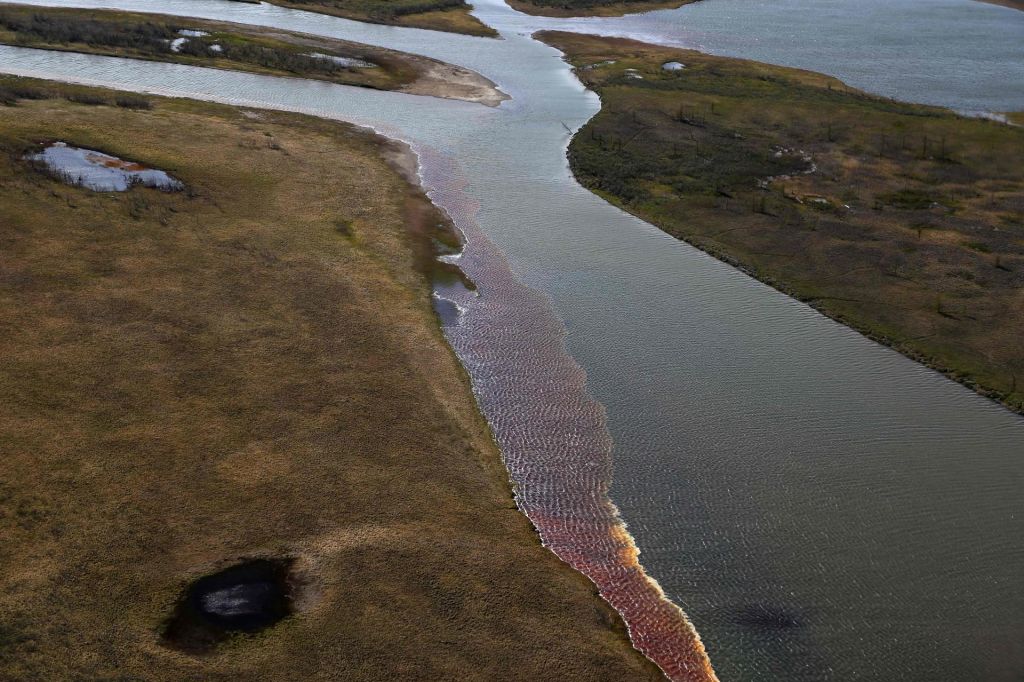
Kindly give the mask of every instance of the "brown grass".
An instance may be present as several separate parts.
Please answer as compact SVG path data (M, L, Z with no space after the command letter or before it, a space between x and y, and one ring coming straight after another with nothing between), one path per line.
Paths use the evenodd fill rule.
M551 33L543 37L566 53L576 67L616 62L576 71L602 97L602 111L580 131L570 146L570 160L580 182L646 220L815 306L819 310L1017 410L1024 410L1024 139L1022 128L986 120L960 117L945 109L907 104L867 95L821 74L621 40ZM661 69L666 61L681 61L687 68L676 73ZM812 173L802 157L805 152L815 164Z
M149 112L44 99L0 108L0 436L0 535L4 542L0 607L0 679L77 680L658 679L657 671L630 648L617 616L594 594L594 587L547 552L512 502L505 471L457 361L444 342L431 311L427 281L416 264L439 217L423 196L382 159L383 140L345 125L294 115L153 98ZM210 656L196 658L161 646L158 631L185 583L240 557L295 555L303 584L299 614L260 635L235 639ZM39 143L57 138L166 170L186 183L188 192L100 194L60 184L20 159ZM0 86L25 84L6 77Z

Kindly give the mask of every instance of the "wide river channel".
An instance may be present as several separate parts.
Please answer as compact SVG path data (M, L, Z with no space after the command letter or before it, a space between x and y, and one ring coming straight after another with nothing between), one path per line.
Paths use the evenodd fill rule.
M409 142L421 156L423 183L469 237L463 265L480 286L478 295L448 291L464 312L446 328L510 463L523 505L557 515L566 476L611 483L610 495L640 549L642 565L696 626L721 680L821 680L1022 681L1024 671L1024 419L599 200L572 180L564 154L570 135L599 109L597 97L582 88L556 51L529 38L534 29L551 28L624 35L823 71L876 93L973 111L1024 110L1024 12L962 0L707 0L691 7L617 19L544 19L516 14L498 0L477 2L477 14L504 35L494 40L364 24L270 6L210 0L41 0L37 4L135 9L271 26L367 42L427 55L473 68L514 98L495 110L475 104L184 66L0 47L0 71L315 114L364 124ZM567 498L562 521L566 532L586 532L586 504Z

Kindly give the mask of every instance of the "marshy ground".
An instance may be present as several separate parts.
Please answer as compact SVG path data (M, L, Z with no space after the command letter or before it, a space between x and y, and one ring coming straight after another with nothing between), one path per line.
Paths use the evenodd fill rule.
M547 32L540 37L564 51L583 82L602 96L602 110L572 140L568 157L578 180L596 193L670 233L740 267L860 331L934 367L1017 410L1024 410L1024 160L1024 128L988 120L964 117L940 108L908 104L861 93L832 78L809 72L630 41Z
M431 306L428 272L435 238L447 235L445 218L385 158L401 151L352 126L295 115L148 97L4 77L0 88L0 203L0 440L0 535L5 539L0 576L0 678L13 680L556 679L660 679L660 672L631 648L617 615L595 595L594 586L545 550L512 500L503 466L456 358L444 341ZM141 188L109 193L63 184L24 158L56 139L166 171L186 185L180 193ZM262 631L234 634L197 648L174 639L173 618L189 595L222 622L247 609L276 614ZM215 577L254 560L287 564L286 580L273 572Z

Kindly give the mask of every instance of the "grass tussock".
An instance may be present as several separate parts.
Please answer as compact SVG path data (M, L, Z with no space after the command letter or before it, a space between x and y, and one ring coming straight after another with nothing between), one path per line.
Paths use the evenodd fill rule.
M600 93L603 110L574 137L568 154L574 173L585 186L669 232L814 305L827 314L938 369L1017 410L1024 410L1024 164L1024 129L989 120L965 118L941 108L914 105L868 95L825 75L623 40L549 32L541 37L565 52L585 84ZM685 65L681 71L668 71L661 66L675 60Z
M0 108L0 398L0 537L0 679L22 680L545 679L659 679L660 675L631 648L618 620L585 580L547 553L512 502L503 467L457 360L444 343L431 307L425 264L443 219L423 195L382 159L383 140L343 124L294 115L147 97L148 106L83 105L62 96L88 89L0 77L1 91L49 94ZM200 658L164 646L160 634L186 584L241 561L287 556L302 588L294 613L259 635L237 636ZM24 154L55 138L164 169L185 181L189 192L97 193L60 183L23 162ZM113 103L120 93L93 90L92 96Z

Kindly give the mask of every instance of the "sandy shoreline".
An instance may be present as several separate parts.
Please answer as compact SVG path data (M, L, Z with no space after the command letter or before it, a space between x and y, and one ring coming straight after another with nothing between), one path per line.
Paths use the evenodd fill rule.
M250 27L246 25L218 22L238 30L250 31L289 42L324 49L357 47L372 55L376 54L400 60L413 66L417 71L417 78L411 83L401 87L397 91L411 94L474 102L494 107L511 98L483 75L469 69L423 56L362 43L322 37L306 34Z
M399 90L408 94L423 95L474 102L494 108L510 98L492 82L477 72L447 63L413 55L409 55L415 60L421 60L425 68L415 82Z

